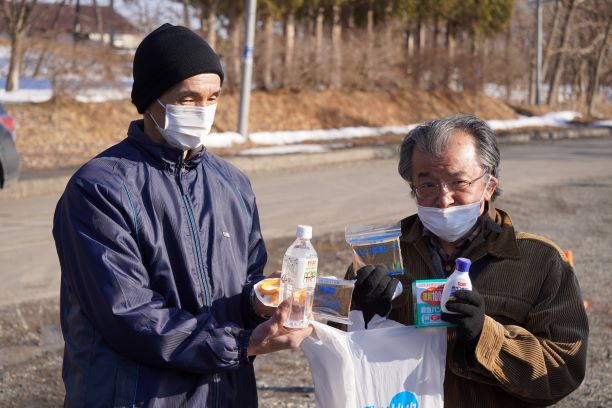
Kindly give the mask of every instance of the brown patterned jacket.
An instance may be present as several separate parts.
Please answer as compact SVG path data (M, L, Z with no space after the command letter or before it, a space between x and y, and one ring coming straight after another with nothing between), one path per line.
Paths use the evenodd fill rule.
M477 363L472 368L467 364L461 344L455 341L454 329L448 329L447 366L444 385L445 403L446 407L527 407L553 404L576 389L584 379L587 353L588 323L577 279L563 252L551 241L529 233L515 232L509 217L504 211L491 207L487 215L502 227L500 232L481 233L460 256L472 259L471 275L473 287L484 297L486 312L483 330L475 350ZM414 324L411 297L411 281L419 279L436 279L429 250L422 236L422 225L417 216L413 215L402 220L401 250L406 274L401 277L404 293L394 301L389 318L408 325Z

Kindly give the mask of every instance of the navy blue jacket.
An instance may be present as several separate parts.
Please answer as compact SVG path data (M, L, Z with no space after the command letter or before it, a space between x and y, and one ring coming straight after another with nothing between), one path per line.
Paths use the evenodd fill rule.
M179 150L154 143L143 133L143 120L132 122L126 139L97 156L78 170L69 182L56 208L53 232L61 267L61 323L65 342L63 376L66 390L65 405L72 407L151 406L245 407L258 406L253 366L246 353L251 331L261 320L254 314L249 297L253 285L262 278L267 256L261 233L254 194L247 177L224 160L204 150L185 163Z

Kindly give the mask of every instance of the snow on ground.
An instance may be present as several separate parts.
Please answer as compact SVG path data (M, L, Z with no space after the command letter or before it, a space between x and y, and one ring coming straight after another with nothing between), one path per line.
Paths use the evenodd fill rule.
M487 122L493 130L502 130L525 127L532 127L553 126L560 127L569 126L569 122L576 118L581 113L570 111L564 111L560 112L554 112L539 116L530 117L520 116L516 119L512 120L490 120Z
M379 136L389 134L406 134L418 124L408 124L404 126L365 127L348 127L333 129L301 130L293 131L258 132L249 133L249 138L252 143L260 145L268 145L264 147L241 150L241 155L250 155L304 153L319 153L339 148L339 145L329 145L301 144L305 142L311 142ZM571 126L569 122L579 115L579 112L565 111L550 113L542 116L534 117L519 116L516 120L489 120L488 124L495 130L506 130L515 128L553 126L558 127ZM25 80L22 84L23 89L13 92L6 92L0 89L0 102L15 103L21 103L42 102L50 99L52 95L48 84ZM125 82L123 88L89 89L79 91L75 98L81 102L98 102L129 98L131 84ZM233 132L210 133L206 143L207 147L215 148L226 147L243 143L247 140L239 133ZM612 120L598 121L594 126L612 126ZM0 79L0 88L5 84Z
M242 150L238 154L242 156L250 156L267 155L284 154L307 153L323 153L331 151L332 149L326 145L306 144L296 144L294 145L276 146L256 148Z

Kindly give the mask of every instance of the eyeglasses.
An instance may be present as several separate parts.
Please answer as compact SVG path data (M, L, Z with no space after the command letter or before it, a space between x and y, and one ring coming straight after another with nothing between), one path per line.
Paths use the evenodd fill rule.
M461 194L470 193L473 184L485 176L488 173L485 171L482 175L472 180L454 180L449 182L443 181L442 183L426 182L423 183L417 187L411 187L418 199L424 200L433 199L438 197L443 185L448 192Z

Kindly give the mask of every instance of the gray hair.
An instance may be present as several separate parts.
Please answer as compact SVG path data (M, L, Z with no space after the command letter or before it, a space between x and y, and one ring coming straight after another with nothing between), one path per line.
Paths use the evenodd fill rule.
M421 151L433 157L440 157L447 148L455 131L460 130L470 135L474 138L477 151L481 161L481 165L485 168L487 172L495 177L499 178L500 153L498 148L495 134L485 121L472 115L462 114L446 118L433 120L420 125L410 131L404 139L400 147L400 156L398 171L402 178L411 183L412 156L415 146ZM498 187L492 197L492 201L502 193Z

